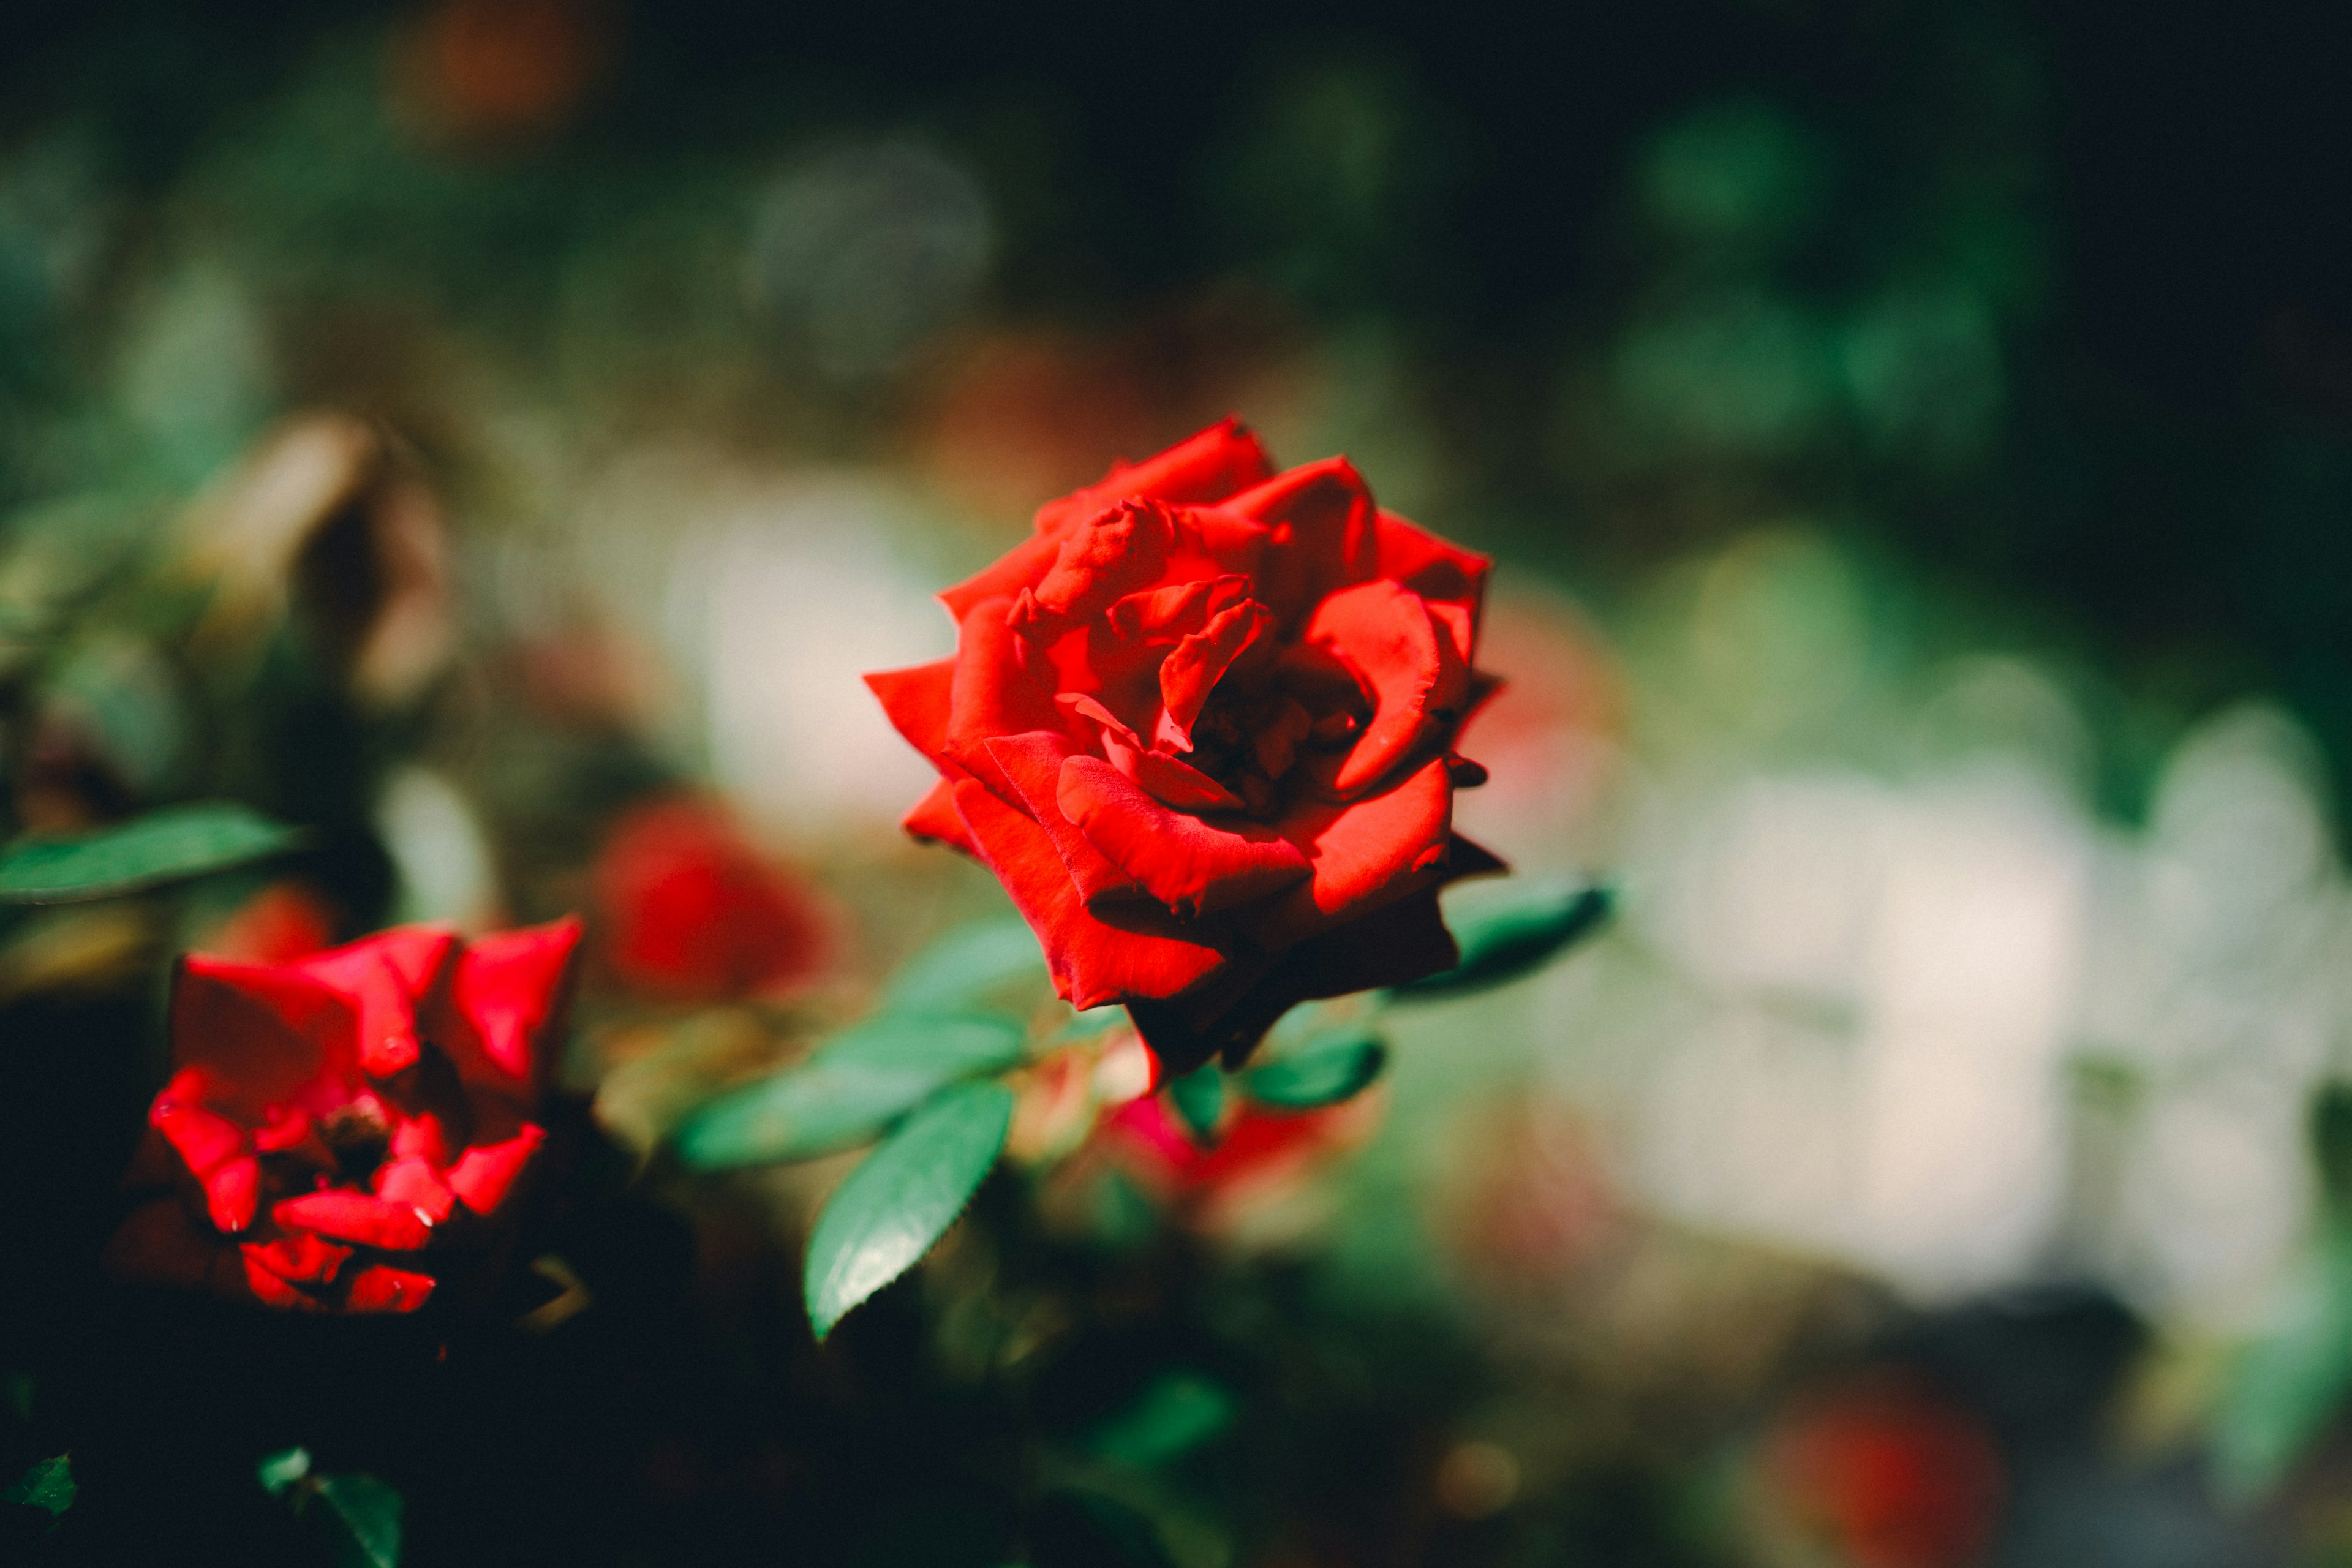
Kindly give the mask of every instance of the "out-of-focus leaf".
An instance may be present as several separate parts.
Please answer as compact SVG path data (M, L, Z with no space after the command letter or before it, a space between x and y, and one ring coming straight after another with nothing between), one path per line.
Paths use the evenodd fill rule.
M1364 1026L1353 1026L1318 1037L1249 1069L1243 1077L1247 1094L1263 1104L1286 1110L1307 1110L1349 1099L1375 1080L1386 1063L1386 1047L1378 1036Z
M1174 1079L1170 1085L1170 1096L1184 1123L1196 1141L1205 1143L1213 1137L1224 1100L1223 1075L1220 1068L1213 1062Z
M995 1162L1008 1133L1015 1102L1012 1092L996 1082L980 1082L950 1087L928 1102L853 1170L824 1205L811 1237L804 1269L804 1300L816 1337L822 1341L845 1314L913 1265L951 1225Z
M915 955L900 967L885 988L884 1005L891 1011L932 1012L959 1010L1014 982L1045 976L1045 962L1034 933L1021 921L984 921L959 927Z
M2352 1217L2352 1084L2338 1080L2324 1084L2314 1095L2310 1113L2310 1134L2315 1160L2328 1205L2337 1215Z
M2225 1494L2245 1501L2263 1496L2284 1477L2352 1391L2352 1229L2341 1218L2329 1223L2283 1292L2268 1331L2241 1352L2228 1376L2215 1413L2212 1442L2216 1481Z
M61 1455L34 1464L0 1496L0 1501L41 1510L55 1517L63 1513L75 1500L78 1489L70 1469L69 1455Z
M0 852L0 903L56 903L110 897L256 861L285 852L299 841L299 832L232 803L215 803L167 808L105 831L72 838L23 838Z
M318 1484L318 1495L331 1508L346 1538L341 1556L341 1568L398 1568L402 1544L404 1501L396 1489L365 1473L321 1477Z
M1534 883L1483 899L1467 910L1449 912L1449 922L1461 950L1462 959L1454 968L1394 989L1389 994L1402 1000L1466 992L1507 982L1530 971L1600 929L1613 910L1614 898L1609 888Z
M1151 1518L1130 1505L1091 1489L1069 1488L1050 1494L1040 1502L1031 1527L1034 1568L1172 1568L1172 1561Z
M1224 1430L1236 1414L1236 1402L1229 1390L1195 1373L1171 1371L1153 1382L1132 1405L1098 1428L1087 1446L1101 1458L1144 1469L1179 1458Z
M311 1457L306 1447L296 1447L266 1456L257 1467L257 1479L266 1492L274 1497L283 1494L287 1489L308 1476L311 1467Z
M945 1083L1008 1068L1022 1058L1025 1036L1017 1023L995 1017L887 1015L833 1037L805 1062L719 1098L687 1120L676 1137L680 1157L691 1167L705 1171L810 1158L867 1142Z
M288 1501L297 1514L322 1531L331 1544L339 1568L397 1568L402 1547L404 1500L394 1488L373 1476L362 1473L313 1475L311 1455L298 1446L266 1457L257 1467L257 1477L266 1492Z

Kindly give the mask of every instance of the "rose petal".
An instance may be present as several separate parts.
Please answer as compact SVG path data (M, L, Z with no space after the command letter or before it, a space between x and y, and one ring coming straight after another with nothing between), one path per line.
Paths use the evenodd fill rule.
M1027 807L1027 814L1045 831L1084 902L1091 906L1108 900L1137 897L1141 884L1108 859L1076 825L1066 820L1056 800L1063 765L1075 751L1064 735L1031 731L1019 735L997 738L988 742L990 753Z
M1118 868L1139 881L1150 895L1182 917L1212 913L1265 897L1312 874L1308 860L1297 847L1271 829L1250 823L1230 827L1171 810L1150 795L1108 763L1091 757L1073 756L1062 763L1056 798L1061 811Z
M436 1286L430 1276L378 1264L366 1267L352 1276L344 1299L343 1310L355 1315L414 1311L424 1305Z
M1433 605L1457 605L1468 610L1474 628L1491 563L1489 557L1461 548L1423 531L1406 519L1383 510L1375 514L1375 570L1378 576L1398 582ZM1468 663L1475 648L1465 643L1460 651Z
M1313 879L1248 915L1244 922L1251 938L1270 950L1283 949L1415 888L1414 875L1433 876L1444 864L1451 842L1452 784L1444 759L1437 757L1380 795L1348 803L1304 800L1275 826L1312 861Z
M390 1250L415 1250L423 1247L431 1237L432 1221L415 1208L365 1194L336 1189L325 1189L280 1200L272 1206L271 1216L281 1227L312 1229L324 1236Z
M434 1036L469 1082L488 1077L509 1085L535 1085L550 1068L542 1037L553 1032L567 999L572 965L584 928L575 916L537 926L483 937L466 943L456 964L447 1006L435 1021Z
M1129 1003L1129 1015L1151 1049L1164 1060L1168 1075L1180 1076L1221 1055L1228 1068L1242 1066L1272 1025L1298 1002L1416 980L1458 963L1458 952L1439 914L1433 883L1370 913L1332 927L1290 949L1241 993L1199 1005L1192 997Z
M415 1210L429 1223L436 1225L446 1219L456 1202L456 1194L431 1163L420 1158L387 1160L375 1173L372 1183L375 1195L387 1203Z
M1286 632L1296 627L1331 593L1370 578L1375 571L1374 505L1368 487L1347 458L1337 458L1293 468L1225 501L1225 509L1271 527L1271 539L1257 576L1257 596L1274 610Z
M1245 804L1215 780L1181 760L1145 746L1132 730L1093 698L1081 694L1066 694L1057 699L1065 709L1094 723L1106 758L1118 769L1155 798L1178 810L1191 812L1243 811Z
M541 1127L527 1122L514 1137L494 1143L467 1149L450 1169L447 1178L458 1199L478 1215L488 1215L500 1205L537 1150L544 1143L546 1135Z
M1272 463L1255 435L1232 416L1134 466L1116 463L1103 480L1040 508L1034 524L1040 534L1054 534L1125 497L1146 497L1171 502L1213 503L1259 482L1272 472Z
M376 1078L388 1078L414 1064L417 1058L416 1018L418 1007L440 982L457 941L455 931L434 926L411 926L392 930L304 960L294 967L351 998L356 1006L355 1047L361 1069Z
M1160 668L1160 684L1164 707L1155 737L1161 743L1188 751L1192 748L1192 729L1219 680L1255 647L1272 651L1273 615L1252 600L1230 607L1212 616L1201 631L1182 637Z
M937 765L947 761L947 739L956 660L952 657L904 669L866 673L862 679L879 701L894 727L915 748Z
M1043 828L972 780L956 784L956 802L984 862L996 874L1041 942L1060 995L1081 1010L1134 997L1173 996L1212 974L1228 961L1214 941L1214 932L1177 920L1160 908L1140 900L1087 910Z
M919 840L940 842L968 853L973 852L967 830L954 810L952 778L942 778L902 817L902 829Z
M320 1310L319 1303L301 1290L270 1270L260 1259L247 1251L240 1259L247 1286L254 1297L265 1305L282 1310Z
M1113 603L1106 615L1110 630L1122 640L1172 642L1201 629L1211 616L1251 598L1250 579L1244 574L1227 574L1131 594Z
M987 742L993 738L1033 731L1059 731L1060 712L1054 703L1049 661L1006 624L1010 603L992 599L975 605L961 623L946 749L956 763L1011 799L1018 793L987 752Z
M268 1243L240 1243L241 1252L248 1266L257 1265L280 1280L319 1286L331 1281L341 1265L353 1256L352 1248L333 1244L309 1231L295 1231Z
M289 1101L315 1079L344 1069L352 1062L356 1009L352 1002L320 981L292 968L243 963L191 953L182 960L174 977L171 1007L171 1045L175 1066L202 1065L209 1073L207 1102L213 1110L251 1126L265 1121L268 1107Z
M1335 784L1342 794L1353 793L1379 781L1422 746L1447 733L1458 722L1468 694L1468 669L1420 597L1393 583L1376 581L1337 592L1318 606L1306 629L1307 643L1335 654L1358 674L1371 692L1376 704L1374 715L1339 767Z
M389 1140L389 1153L394 1160L419 1159L436 1168L448 1163L453 1142L448 1129L440 1115L429 1112L415 1112L400 1118L392 1128Z
M936 595L960 626L976 605L996 597L1011 601L1040 580L1059 556L1059 538L1041 534L1034 535L972 576ZM1101 508L1097 504L1088 509L1089 515Z
M1034 638L1045 638L1093 619L1124 595L1154 584L1166 567L1176 541L1176 521L1166 505L1155 501L1129 499L1114 503L1097 514L1062 531L1055 562L1034 585L1019 595L1007 620L1013 629Z
M222 1162L198 1177L205 1194L209 1217L218 1229L230 1233L242 1231L251 1224L257 1207L261 1173L258 1159L252 1155L239 1155Z

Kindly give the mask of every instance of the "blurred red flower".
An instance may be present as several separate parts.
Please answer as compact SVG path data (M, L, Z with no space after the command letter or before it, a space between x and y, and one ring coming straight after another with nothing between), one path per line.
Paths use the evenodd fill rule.
M1361 1103L1353 1100L1304 1111L1276 1111L1245 1100L1224 1118L1213 1142L1197 1140L1160 1093L1129 1100L1106 1119L1099 1136L1111 1162L1164 1203L1199 1205L1275 1191L1304 1174L1321 1156L1348 1142L1365 1123Z
M603 956L617 979L640 991L680 1000L718 1001L776 994L819 973L832 946L831 924L815 895L784 868L762 856L724 810L698 799L669 797L629 809L610 828L593 871Z
M1148 1043L1177 1072L1219 1051L1237 1061L1293 1003L1410 980L1451 966L1457 952L1437 912L1440 884L1499 864L1451 830L1453 791L1485 775L1452 750L1462 723L1493 683L1472 670L1487 562L1377 508L1356 469L1339 458L1276 474L1256 437L1232 420L1040 510L1034 536L940 598L960 626L955 657L866 678L900 732L935 763L942 779L906 819L910 832L962 848L995 871L1042 942L1059 991L1076 1007L1127 1003Z
M1767 1437L1762 1458L1767 1484L1790 1521L1857 1568L1961 1568L1982 1560L1990 1542L2003 1489L2002 1465L1991 1437L1969 1413L1912 1382L1895 1377L1874 1377L1794 1404Z
M284 1309L354 1312L413 1311L461 1259L478 1264L546 1133L535 1119L562 1027L578 921L572 920L467 942L442 928L404 927L293 963L264 965L189 954L175 974L170 1017L173 1075L150 1109L151 1137L132 1174L168 1175L181 1190L137 1210L110 1246L110 1263L129 1276L210 1288Z

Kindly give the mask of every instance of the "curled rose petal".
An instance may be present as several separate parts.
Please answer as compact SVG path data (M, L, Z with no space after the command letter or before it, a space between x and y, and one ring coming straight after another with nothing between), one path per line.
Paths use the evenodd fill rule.
M199 1179L206 1198L209 1217L218 1229L231 1233L242 1231L251 1224L257 1208L261 1174L259 1161L253 1155L239 1155L225 1161L200 1174Z
M1182 637L1160 668L1160 684L1164 709L1155 739L1180 750L1192 749L1193 726L1218 682L1252 649L1262 647L1271 651L1272 614L1254 602L1243 602L1216 614L1199 631Z
M1260 898L1308 877L1312 871L1306 856L1287 839L1254 823L1230 827L1168 809L1105 762L1076 755L1062 763L1057 797L1061 813L1118 868L1138 881L1155 899L1181 916L1211 913Z
M1045 831L1082 900L1089 905L1140 893L1139 882L1103 854L1075 824L1066 819L1056 801L1063 763L1075 750L1060 734L1033 731L990 741L989 750L1003 775L1012 783L1029 816Z
M1150 500L1128 499L1063 531L1054 565L1018 598L1008 618L1013 629L1033 636L1049 636L1093 618L1125 595L1155 581L1165 567L1176 542L1175 521L1166 505Z
M431 1237L432 1223L415 1208L364 1194L331 1189L325 1189L278 1201L271 1209L272 1219L282 1227L312 1229L331 1238L404 1252L422 1248Z
M973 853L967 831L953 807L953 779L942 778L902 817L901 827L915 838L942 843L968 853Z
M1220 784L1180 759L1147 747L1133 731L1090 696L1067 693L1058 700L1066 708L1097 726L1098 742L1111 764L1159 801L1182 812L1241 812L1245 804Z
M389 1078L417 1060L416 1016L419 1005L441 980L458 942L454 931L420 925L385 932L300 961L297 968L356 1001L354 1046L362 1070L378 1078Z
M1311 802L1276 825L1310 859L1313 879L1251 914L1252 938L1277 951L1412 889L1411 876L1433 874L1442 865L1451 840L1452 783L1445 760L1436 758L1382 794L1349 804Z
M456 965L451 990L451 1016L446 1014L436 1043L446 1041L462 1074L475 1078L484 1067L511 1085L536 1087L549 1066L539 1037L568 1000L568 979L583 929L578 918L567 918L543 925L482 937L467 944ZM454 1043L462 1037L479 1047L459 1055Z
M1373 716L1339 768L1335 784L1344 795L1376 782L1423 746L1456 724L1468 694L1467 669L1455 652L1451 637L1441 631L1418 595L1391 583L1379 580L1335 593L1318 605L1306 630L1307 642L1333 653L1358 674L1377 703Z

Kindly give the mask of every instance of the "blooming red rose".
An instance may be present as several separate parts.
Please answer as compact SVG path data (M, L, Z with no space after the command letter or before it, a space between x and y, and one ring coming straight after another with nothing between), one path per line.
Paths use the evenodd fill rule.
M135 1212L109 1250L121 1272L248 1295L277 1308L357 1312L407 1311L421 1306L457 1259L476 1259L546 1134L535 1118L562 1019L578 921L568 921L468 942L444 929L407 926L286 964L256 964L189 954L175 973L170 1016L173 1075L152 1104L142 1168L173 1174L182 1191Z
M812 978L823 966L831 942L827 921L814 895L782 868L761 855L725 812L700 800L665 797L628 810L613 825L595 863L593 876L604 961L621 981L642 991L688 1000L730 1000L776 994Z
M958 624L958 652L947 660L866 678L900 732L937 765L942 779L906 818L910 832L972 853L996 873L1040 939L1061 994L1079 1008L1125 1002L1154 1050L1178 1071L1220 1050L1237 1061L1292 1003L1410 980L1450 966L1457 956L1434 901L1441 883L1498 863L1451 831L1452 792L1485 773L1452 750L1464 720L1492 682L1472 669L1487 562L1381 510L1344 458L1276 473L1255 437L1230 420L1039 510L1034 536L940 598Z

